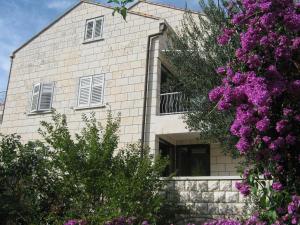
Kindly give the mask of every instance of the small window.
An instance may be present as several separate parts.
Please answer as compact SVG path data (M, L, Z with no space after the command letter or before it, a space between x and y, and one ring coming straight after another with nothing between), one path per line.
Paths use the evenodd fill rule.
M91 41L99 39L101 39L103 35L103 25L104 17L98 17L93 19L87 20L86 24L85 33L85 41Z
M78 95L78 107L91 107L96 106L103 105L104 89L104 75L94 75L96 76L92 76L80 78L79 90Z
M210 146L202 144L200 145L180 145L176 146L169 143L163 140L160 140L159 149L160 147L160 152L163 157L167 157L170 161L169 165L164 172L162 176L168 176L174 174L177 176L210 176Z
M30 112L37 112L48 111L52 109L52 104L54 88L54 84L52 83L39 83L34 85L32 93L31 108Z

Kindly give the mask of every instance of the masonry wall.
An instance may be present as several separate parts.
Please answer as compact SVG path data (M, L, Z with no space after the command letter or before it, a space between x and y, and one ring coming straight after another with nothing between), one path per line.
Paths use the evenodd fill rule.
M182 26L182 21L186 12L183 10L173 8L159 5L151 3L143 2L139 2L139 3L132 7L131 10L132 11L142 12L159 17L166 19L166 20L171 26L174 30L179 30ZM199 14L193 13L192 13L192 17L197 18Z
M24 141L40 138L37 132L41 120L50 120L52 114L30 114L30 107L33 84L41 82L55 82L53 107L57 112L66 114L68 119L70 129L72 133L77 132L83 126L81 118L83 113L95 112L96 118L101 122L105 122L107 111L111 109L114 117L121 112L120 145L139 141L141 134L146 53L147 39L148 35L159 32L159 20L144 17L128 13L127 22L125 22L120 15L112 16L112 9L86 3L82 3L76 8L26 46L16 53L13 64L7 99L4 121L1 127L1 131L7 133L17 133L21 135ZM78 86L80 77L94 75L105 74L105 95L104 99L105 105L101 108L97 108L82 110L76 110ZM84 44L85 21L93 17L104 16L104 33L103 40Z
M2 122L3 117L3 113L4 105L0 104L0 127Z
M188 178L181 177L170 180L167 186L166 191L167 196L170 200L174 200L180 206L181 210L185 211L184 215L178 215L178 222L175 224L182 224L193 223L199 224L200 222L204 222L210 219L221 218L232 218L239 217L242 213L246 204L246 199L239 193L235 187L235 183L238 181L239 177L224 177L220 178L216 177Z
M85 3L83 3L76 8L22 49L16 54L13 63L3 124L0 127L2 133L17 133L21 135L24 141L40 138L37 131L40 126L40 122L44 120L49 121L52 114L30 114L30 107L33 84L41 82L55 82L53 107L57 112L66 114L71 133L78 132L83 125L81 118L83 114L94 112L98 121L105 123L107 111L111 109L114 117L121 113L120 140L120 148L126 144L136 142L141 138L146 57L147 39L148 35L159 32L159 20L140 16L129 13L126 22L118 15L112 17L112 9ZM161 55L159 51L164 48L167 36L152 39L149 76L149 86L146 127L146 142L150 147L153 154L158 154L158 135L178 133L190 133L180 115L174 115L162 116L158 115L160 83ZM105 81L104 106L99 108L93 108L82 110L76 110L79 78L98 74L105 74ZM236 175L235 170L237 163L227 156L223 156L220 146L216 144L211 144L211 176ZM83 43L86 19L105 16L103 40L90 43ZM140 3L137 7L144 7L143 12L152 12L160 16L166 16L169 23L176 27L184 12L164 7ZM174 25L170 19L174 18Z

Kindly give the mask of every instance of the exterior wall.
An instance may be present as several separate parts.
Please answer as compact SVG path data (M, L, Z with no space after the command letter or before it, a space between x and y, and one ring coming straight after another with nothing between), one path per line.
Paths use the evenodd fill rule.
M181 25L181 21L183 18L185 12L182 10L178 10L166 7L153 4L141 1L130 9L131 11L142 12L162 18L166 19L166 21L170 24L173 29L179 28Z
M0 126L2 122L3 113L4 105L2 104L0 104Z
M180 31L182 26L182 21L184 18L186 11L182 9L178 9L170 7L166 5L159 5L159 4L140 1L139 3L133 6L130 10L133 11L137 12L141 12L156 16L162 18L164 18L172 28L176 31ZM199 14L194 12L191 12L191 16L197 21Z
M146 53L147 39L148 35L159 32L159 21L157 20L128 13L127 22L117 15L113 17L111 9L86 3L82 3L50 28L44 32L26 46L16 53L13 63L4 118L1 131L5 133L19 133L25 141L39 138L37 132L41 120L47 120L51 119L51 114L29 114L33 83L55 81L53 107L57 112L66 114L68 119L70 129L73 133L78 131L82 125L81 114L94 111L97 119L101 122L105 122L107 110L111 109L114 116L121 112L120 145L139 141L141 134ZM105 107L82 110L76 110L79 77L105 73ZM105 15L103 40L90 43L83 44L86 19Z
M242 214L247 199L240 194L235 187L235 183L241 178L235 177L208 177L184 178L185 177L176 178L176 177L169 181L166 189L166 193L169 199L179 203L183 209L187 211L178 224L185 224L194 222L197 223L205 221L214 218L233 218ZM191 221L191 218L195 218L195 221ZM188 218L186 221L183 219Z
M19 133L25 141L39 138L37 131L42 120L51 120L51 114L30 114L30 107L33 83L55 81L53 107L57 112L66 114L69 127L72 133L77 132L83 125L81 117L83 113L95 112L98 121L105 123L107 110L111 109L114 117L121 112L120 141L120 147L139 140L141 136L146 58L146 49L148 35L159 32L159 21L128 13L127 23L119 16L111 16L111 9L86 3L82 3L59 21L18 52L14 57L4 118L1 128L2 133ZM180 114L159 116L161 55L160 50L165 48L165 42L169 38L165 35L152 40L149 75L149 90L147 98L148 103L147 110L145 140L152 150L153 155L158 153L158 135L171 134L182 134L191 135ZM105 105L99 108L76 110L78 86L80 77L93 75L105 73ZM236 175L235 169L238 163L229 157L223 156L219 144L211 144L211 172L212 176ZM166 18L174 28L180 24L184 11L140 2L131 10L147 13ZM86 19L104 16L104 40L83 44ZM186 144L204 142L199 140L188 140Z

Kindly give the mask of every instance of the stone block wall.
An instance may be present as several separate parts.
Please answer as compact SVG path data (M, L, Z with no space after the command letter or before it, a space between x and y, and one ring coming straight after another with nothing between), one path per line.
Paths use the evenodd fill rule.
M173 200L185 211L184 215L179 215L178 224L183 224L191 222L203 222L212 219L223 218L228 217L233 218L240 215L245 205L246 199L238 191L235 187L235 183L241 178L237 177L194 177L188 178L180 177L176 178L169 180L166 188L166 192L168 199Z
M4 105L2 104L0 104L0 125L2 122L3 115Z

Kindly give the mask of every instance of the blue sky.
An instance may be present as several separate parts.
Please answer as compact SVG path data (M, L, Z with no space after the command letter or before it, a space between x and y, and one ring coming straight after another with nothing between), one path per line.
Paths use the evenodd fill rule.
M10 61L9 57L14 50L16 49L56 18L73 5L77 3L80 0L0 0L0 66L0 92L6 89L8 74L9 73ZM155 2L165 3L178 6L179 7L183 7L187 4L189 8L197 9L198 4L198 0L151 0ZM107 2L104 0L99 0L99 2Z

